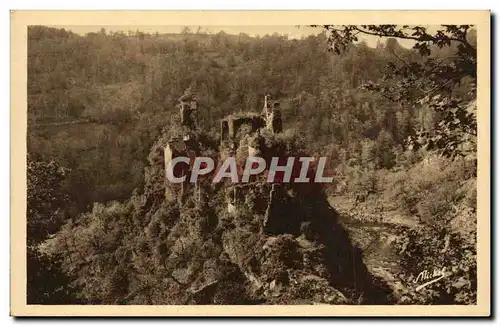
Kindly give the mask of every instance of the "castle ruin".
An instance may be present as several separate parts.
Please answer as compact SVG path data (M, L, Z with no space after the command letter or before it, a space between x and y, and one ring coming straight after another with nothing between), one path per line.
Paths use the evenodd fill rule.
M273 133L281 133L283 129L282 125L280 105L279 102L274 102L270 108L267 94L264 99L264 106L261 113L256 113L234 114L225 118L220 121L220 155L222 159L223 151L234 154L240 145L238 139L242 137L246 137L248 142L247 148L243 149L247 156L262 156L261 148L263 141L260 131L266 129ZM197 155L196 143L189 133L175 138L171 138L164 147L164 159L165 169L174 158L182 156L192 157ZM186 91L184 95L179 99L178 107L180 112L181 122L181 126L194 130L197 124L196 120L197 104L196 98L191 91ZM175 177L181 177L186 176L186 181L180 184L172 185L165 177L165 196L167 200L179 200L181 204L188 188L190 167L180 163L173 172ZM245 193L240 186L229 184L227 188L227 203L228 211L231 215L236 213L241 205L241 200ZM264 196L272 199L277 196ZM267 209L268 213L275 211ZM197 190L201 192L199 184ZM269 205L274 206L271 202L265 206Z
M281 116L280 103L274 102L271 110L268 105L268 97L266 94L264 108L262 114L254 114L248 113L242 116L234 115L228 116L220 122L221 143L222 141L234 139L239 131L243 129L248 133L255 133L264 127L273 133L281 133L283 129Z

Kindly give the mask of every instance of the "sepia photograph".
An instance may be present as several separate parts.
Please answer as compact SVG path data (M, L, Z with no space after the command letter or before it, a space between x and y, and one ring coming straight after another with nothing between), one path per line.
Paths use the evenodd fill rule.
M248 315L277 313L285 316L297 306L331 316L336 308L381 307L390 315L391 309L419 307L433 315L454 305L454 314L489 315L489 19L489 11L477 11L447 19L425 19L425 14L406 12L408 19L391 19L388 12L375 22L368 14L347 24L334 13L321 19L273 21L257 18L250 24L234 24L234 20L187 20L185 24L124 23L125 19L97 24L27 20L24 28L18 27L26 77L17 84L26 101L17 104L19 126L25 128L16 139L25 146L16 168L23 176L16 182L20 210L11 216L13 250L20 250L11 267L15 270L12 291L24 308L55 309L48 315L57 315L73 306L109 308L118 316L135 307L221 307L213 315L230 308ZM482 270L480 274L478 238L482 235ZM170 315L146 310L136 314ZM350 315L363 314L352 309Z

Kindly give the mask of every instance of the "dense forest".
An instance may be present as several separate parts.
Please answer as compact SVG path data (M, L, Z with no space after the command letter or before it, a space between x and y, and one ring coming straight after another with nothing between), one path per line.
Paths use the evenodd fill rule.
M158 146L177 128L177 99L188 89L195 90L198 100L198 126L202 131L203 142L213 144L219 136L219 120L229 114L261 111L265 94L280 101L286 134L314 156L328 156L329 168L335 170L335 183L325 190L330 202L351 225L350 237L361 242L370 237L356 223L390 225L393 238L390 243L398 254L398 270L388 272L380 266L369 271L391 285L392 303L474 303L476 290L476 148L475 99L476 75L475 30L468 25L444 26L434 34L419 26L399 29L392 25L362 26L320 26L318 34L294 40L279 34L260 36L195 33L187 27L179 34L149 34L139 31L90 33L82 36L63 29L32 25L28 32L28 303L83 303L158 304L192 302L179 293L185 292L173 274L178 267L160 268L167 263L162 252L189 251L181 257L196 265L212 262L202 252L218 254L216 240L200 245L193 240L181 250L177 247L183 231L174 221L180 209L172 204L149 204ZM424 268L452 268L452 281L433 285L417 295L409 284ZM222 293L209 303L233 303L231 293ZM378 39L374 48L356 36L361 33ZM402 47L397 41L402 38L416 40L413 48ZM134 272L122 267L124 260L134 265ZM348 302L363 303L358 292ZM175 241L170 239L174 231L181 234ZM365 249L365 264L369 258L370 249ZM307 295L297 290L293 298ZM242 291L237 283L233 291ZM235 267L223 265L226 271Z

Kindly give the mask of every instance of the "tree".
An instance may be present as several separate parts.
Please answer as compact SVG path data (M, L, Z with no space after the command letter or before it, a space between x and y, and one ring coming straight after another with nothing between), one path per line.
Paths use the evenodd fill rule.
M28 156L27 175L27 268L27 303L32 304L61 304L76 303L67 286L69 280L60 270L59 260L62 252L60 252L49 260L38 252L38 245L47 238L49 234L55 233L65 220L64 210L68 207L69 197L63 189L62 184L67 171L54 162L48 162L32 161Z
M471 98L475 98L476 84L476 66L477 62L475 36L471 25L443 25L432 33L425 26L393 25L348 25L342 26L324 25L323 29L327 32L329 49L338 55L348 50L351 43L359 41L360 35L409 40L414 41L413 49L421 56L418 60L408 60L397 53L397 47L393 40L385 46L393 54L393 60L386 65L381 81L365 83L362 88L377 92L394 101L429 106L439 113L439 118L435 123L435 128L429 132L420 130L418 135L409 139L409 143L414 149L423 146L430 150L435 150L447 156L466 155L462 149L464 144L472 145L472 151L475 151L476 124L475 103L471 103ZM456 94L456 90L465 83L469 86L466 94ZM436 52L448 48L451 55L446 57L436 56Z
M106 206L102 204L95 204L92 211L79 217L77 224L70 221L62 227L55 237L46 240L40 248L42 253L51 260L57 257L60 252L66 253L60 259L61 270L72 279L72 286L79 286L79 297L86 302L93 303L115 303L115 300L128 290L128 282L124 268L127 263L127 258L134 243L129 237L133 234L132 225L133 220L129 217L131 205L124 205L114 202Z
M52 233L54 233L62 224L65 218L63 210L68 207L69 197L62 187L62 183L68 171L60 166L55 162L47 162L33 161L28 157L27 174L27 235L28 245L36 244L45 239Z

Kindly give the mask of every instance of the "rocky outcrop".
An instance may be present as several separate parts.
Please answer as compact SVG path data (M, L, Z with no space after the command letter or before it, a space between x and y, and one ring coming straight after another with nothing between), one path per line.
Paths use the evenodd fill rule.
M171 291L181 298L179 302L190 302L204 304L244 304L255 303L278 304L351 304L363 297L364 303L384 303L388 294L376 284L363 263L361 251L352 244L347 233L338 221L338 215L329 205L321 187L316 185L268 183L256 177L243 184L199 182L196 187L184 188L184 201L159 201L150 199L162 189L167 193L165 182L158 183L157 177L164 169L169 160L190 150L201 156L209 154L222 157L226 155L261 156L266 159L273 156L284 157L300 154L285 138L274 134L282 131L280 109L276 105L270 112L227 117L221 123L221 142L214 142L203 131L181 125L178 129L171 127L155 148L164 148L163 160L150 156L152 165L147 172L145 203L138 209L152 217L150 238L158 237L158 247L162 248L159 259L165 267L165 272L174 284ZM153 222L161 225L153 227ZM162 239L159 234L167 234Z

